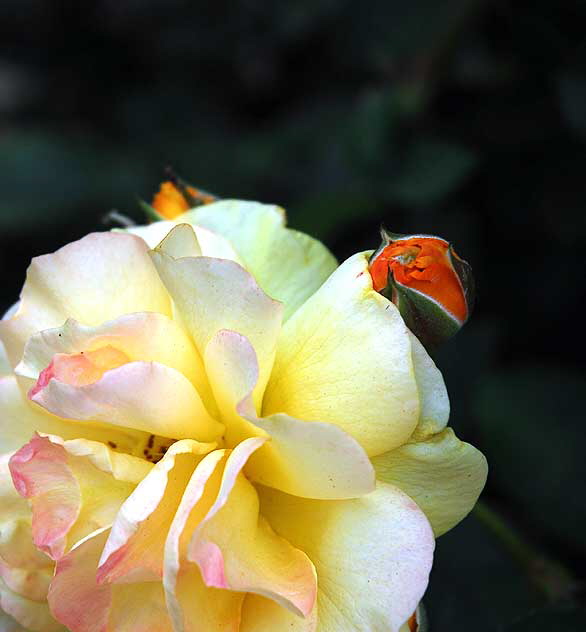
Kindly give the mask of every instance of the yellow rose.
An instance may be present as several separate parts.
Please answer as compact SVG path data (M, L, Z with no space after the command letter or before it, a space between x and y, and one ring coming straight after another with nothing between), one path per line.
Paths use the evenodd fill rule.
M160 630L266 632L289 629L301 632L404 631L426 587L433 554L433 537L451 528L470 511L487 478L485 458L446 428L450 407L441 375L391 302L373 290L367 253L359 253L339 266L321 243L284 226L284 213L278 207L224 200L189 211L175 220L121 232L93 234L32 261L19 305L0 324L0 336L10 365L0 380L1 482L0 604L7 624L32 630L127 631Z

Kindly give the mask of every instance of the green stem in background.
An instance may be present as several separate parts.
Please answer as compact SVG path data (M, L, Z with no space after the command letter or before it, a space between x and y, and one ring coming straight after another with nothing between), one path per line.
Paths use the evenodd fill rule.
M507 520L483 502L479 500L472 513L499 541L525 571L531 581L547 598L552 603L562 601L572 601L578 588L578 584L572 573L559 562L550 558L525 539L521 533Z

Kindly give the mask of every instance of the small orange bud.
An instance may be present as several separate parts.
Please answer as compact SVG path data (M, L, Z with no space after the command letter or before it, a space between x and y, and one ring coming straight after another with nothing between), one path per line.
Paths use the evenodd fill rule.
M159 192L154 197L152 203L152 207L163 219L174 219L191 208L216 201L216 197L192 186L184 185L179 182L177 184L171 181L166 181L161 184Z
M382 231L383 242L370 260L370 270L374 289L383 294L397 305L406 323L425 344L435 344L453 335L468 319L472 305L473 283L470 266L456 254L449 242L437 236L425 235L398 236Z
M161 184L159 192L155 194L152 202L152 206L160 215L166 219L172 219L180 215L185 212L190 208L188 203L177 187L171 181L166 181Z

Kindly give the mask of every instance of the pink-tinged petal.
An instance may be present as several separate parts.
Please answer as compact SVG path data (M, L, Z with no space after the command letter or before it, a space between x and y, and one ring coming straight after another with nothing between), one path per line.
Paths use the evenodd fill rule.
M117 233L93 233L60 249L54 253L34 258L29 268L18 311L12 318L0 322L0 339L4 344L13 368L20 361L25 344L32 334L45 329L62 325L68 317L89 325L96 325L127 313L138 312L157 312L172 316L171 302L147 254L148 248L143 240L132 235Z
M287 495L267 488L258 489L261 499L261 512L268 520L276 532L307 554L315 564L319 580L318 600L320 632L337 632L359 630L368 630L374 632L397 632L416 608L426 588L432 563L434 540L431 528L424 514L410 498L393 486L380 483L375 491L358 499L339 501L309 500Z
M4 624L13 625L9 619L3 619L2 614L4 612L23 627L25 632L66 632L61 624L56 621L51 614L47 603L43 601L41 602L29 599L11 591L0 577L0 625ZM7 627L7 630L21 630L21 628ZM0 627L0 630L5 631Z
M89 536L57 563L55 574L49 593L48 599L53 615L73 632L167 632L171 627L165 607L162 586L157 583L139 583L121 586L101 585L96 582L96 574L99 556L108 535L106 530Z
M62 326L36 333L27 341L22 359L15 372L22 377L37 381L41 372L52 362L57 354L75 354L92 352L109 346L127 356L125 362L156 362L177 370L190 380L202 396L210 392L200 356L189 337L177 323L166 316L154 313L133 313L124 315L96 326L88 326L69 318Z
M108 534L107 529L85 539L58 561L48 595L49 606L55 618L73 632L107 632L108 617L112 599L111 588L107 586L100 586L96 581L97 561Z
M166 537L188 481L199 459L214 448L215 444L201 444L191 440L182 440L173 444L162 459L152 469L123 504L117 515L100 560L100 567L98 571L98 582L103 583L130 582L160 580L163 574L163 556Z
M55 377L49 380L46 385L30 395L32 400L53 414L63 418L84 421L95 421L174 438L196 437L202 441L213 440L222 434L223 426L209 415L199 395L189 380L176 370L154 362L131 362L105 372L98 381L80 386L69 384Z
M183 576L190 570L185 562L189 537L212 505L220 485L222 469L218 466L225 460L226 450L214 450L206 455L199 463L195 469L188 483L169 529L165 544L163 580L169 611L176 630L185 625L182 606L176 592L178 577Z
M44 437L36 436L10 459L10 469L15 488L22 496L31 500L32 512L32 535L36 546L54 559L59 559L65 550L94 530L111 524L121 504L130 494L138 481L146 475L152 466L143 460L128 455L115 453L102 444L85 440L64 441L57 437Z
M63 420L50 414L24 397L14 377L2 377L0 381L0 400L2 404L2 415L0 415L0 434L2 441L0 452L11 452L16 450L31 439L35 432L57 435L66 439L72 439L80 436L105 443L112 442L123 452L131 453L136 452L138 448L144 441L143 433L134 433L110 426L94 424L83 424Z
M48 438L37 436L13 455L10 461L10 469L15 487L21 496L30 499L33 513L32 528L33 540L36 546L54 559L62 556L66 546L66 535L78 518L81 505L81 491L78 483L67 463L67 452L60 446L53 444Z
M256 355L250 343L244 336L232 331L220 331L209 344L205 353L204 360L218 406L226 425L226 443L231 446L246 436L254 433L272 439L250 458L246 471L248 476L258 482L297 495L314 498L333 499L357 497L374 489L374 471L368 457L358 442L336 425L317 421L300 420L285 414L276 414L262 419L256 415L251 396L258 374Z
M206 586L243 592L253 592L271 598L300 616L307 616L311 611L315 601L317 587L314 567L306 555L275 534L265 520L259 516L259 503L255 487L242 475L242 469L252 454L264 443L265 439L255 438L244 441L228 454L216 500L193 534L188 551L188 560L195 562L200 568Z
M14 488L8 465L8 461L11 455L0 456L0 576L7 590L23 598L35 601L45 601L49 581L53 573L53 562L33 545L31 530L31 512L28 501L20 496Z
M181 318L203 357L208 341L221 329L230 329L247 336L256 351L259 361L260 373L255 394L256 401L260 401L274 361L277 338L281 325L283 306L266 295L247 271L234 261L204 257L187 257L174 259L162 250L154 250L151 255L161 277L173 299Z
M317 601L311 613L307 617L303 618L282 607L275 601L251 593L246 596L242 608L241 622L239 632L275 632L283 630L289 632L316 632L318 624L318 610Z
M334 423L356 439L370 456L382 453L405 443L413 432L418 421L420 404L408 330L397 308L383 296L373 290L371 277L368 270L368 257L361 252L343 263L313 296L308 299L283 326L273 369L263 402L263 416L284 412L296 418Z
M211 588L205 585L198 567L187 561L187 551L191 535L214 503L221 484L223 468L226 458L226 450L215 450L204 457L197 466L188 483L168 533L165 547L163 583L167 605L174 629L186 632L205 632L210 629L230 632L238 630L243 595L239 593Z

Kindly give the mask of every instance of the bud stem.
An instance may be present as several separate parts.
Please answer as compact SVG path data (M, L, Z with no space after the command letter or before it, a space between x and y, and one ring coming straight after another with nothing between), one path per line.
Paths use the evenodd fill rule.
M572 601L578 589L578 584L572 572L559 562L552 559L525 539L520 532L496 511L480 500L473 510L473 514L500 542L524 570L535 587L539 589L551 603L567 600Z

